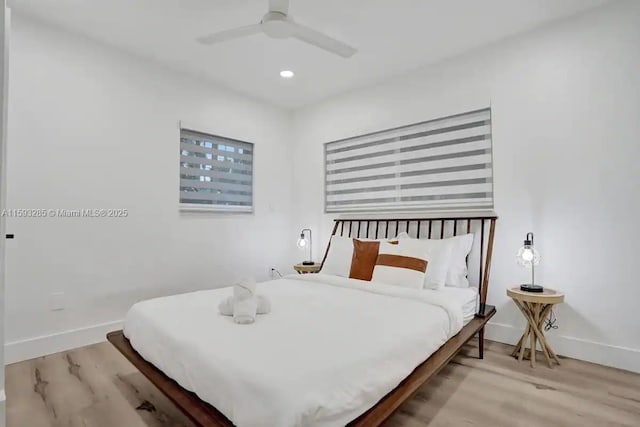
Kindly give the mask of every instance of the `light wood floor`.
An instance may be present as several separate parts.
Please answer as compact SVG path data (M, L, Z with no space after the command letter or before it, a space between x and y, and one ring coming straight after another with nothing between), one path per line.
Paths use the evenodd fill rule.
M425 386L388 421L387 427L438 426L507 426L511 427L560 426L640 426L640 375L569 359L562 359L562 366L552 369L541 363L534 371L527 362L519 363L509 356L512 347L488 341L484 360L475 359L475 345L469 345L433 380ZM81 426L92 427L193 426L190 422L152 385L107 342L6 366L7 427Z

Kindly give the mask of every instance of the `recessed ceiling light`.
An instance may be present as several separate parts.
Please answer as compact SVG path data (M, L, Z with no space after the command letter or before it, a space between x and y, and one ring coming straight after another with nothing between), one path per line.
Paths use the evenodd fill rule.
M283 70L280 72L280 76L283 78L287 78L288 79L294 77L294 72L290 70Z

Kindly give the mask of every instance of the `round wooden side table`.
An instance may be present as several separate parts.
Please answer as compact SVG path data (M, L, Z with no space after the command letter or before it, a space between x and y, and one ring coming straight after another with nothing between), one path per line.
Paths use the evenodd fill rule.
M294 270L299 274L303 274L318 273L321 267L321 263L315 263L312 265L305 265L301 263L299 264L294 265Z
M553 289L545 288L543 292L539 293L522 291L519 287L507 289L507 295L512 298L514 302L528 321L528 325L511 355L517 357L519 361L523 360L528 337L530 344L529 356L531 367L535 368L536 358L536 343L539 343L545 357L550 368L553 368L552 360L559 364L559 359L550 346L545 338L543 324L555 304L564 302L564 294Z

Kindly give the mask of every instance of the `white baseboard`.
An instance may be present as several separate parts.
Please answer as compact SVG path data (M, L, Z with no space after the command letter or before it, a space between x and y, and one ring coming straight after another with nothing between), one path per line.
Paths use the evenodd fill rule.
M555 335L547 335L547 340L556 353L560 355L608 366L640 373L640 349L635 349L595 342L574 337ZM519 340L523 332L522 330L509 325L490 322L487 324L485 336L488 339L513 345Z
M11 342L5 344L5 364L9 364L67 350L105 341L106 334L111 331L121 329L123 321L113 321L87 327L75 329L53 334L42 336Z

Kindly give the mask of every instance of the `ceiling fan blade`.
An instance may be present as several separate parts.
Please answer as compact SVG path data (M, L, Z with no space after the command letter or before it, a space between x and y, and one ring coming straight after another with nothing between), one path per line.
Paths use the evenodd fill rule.
M262 32L262 28L261 24L255 24L253 25L245 26L223 31L211 34L197 38L197 42L207 45L209 45L225 41L243 37L255 34Z
M302 41L343 57L348 58L354 55L358 50L342 42L317 31L305 26L292 22L291 24L295 29L294 37Z
M278 12L283 14L286 15L288 14L289 6L289 0L269 0L269 12Z

